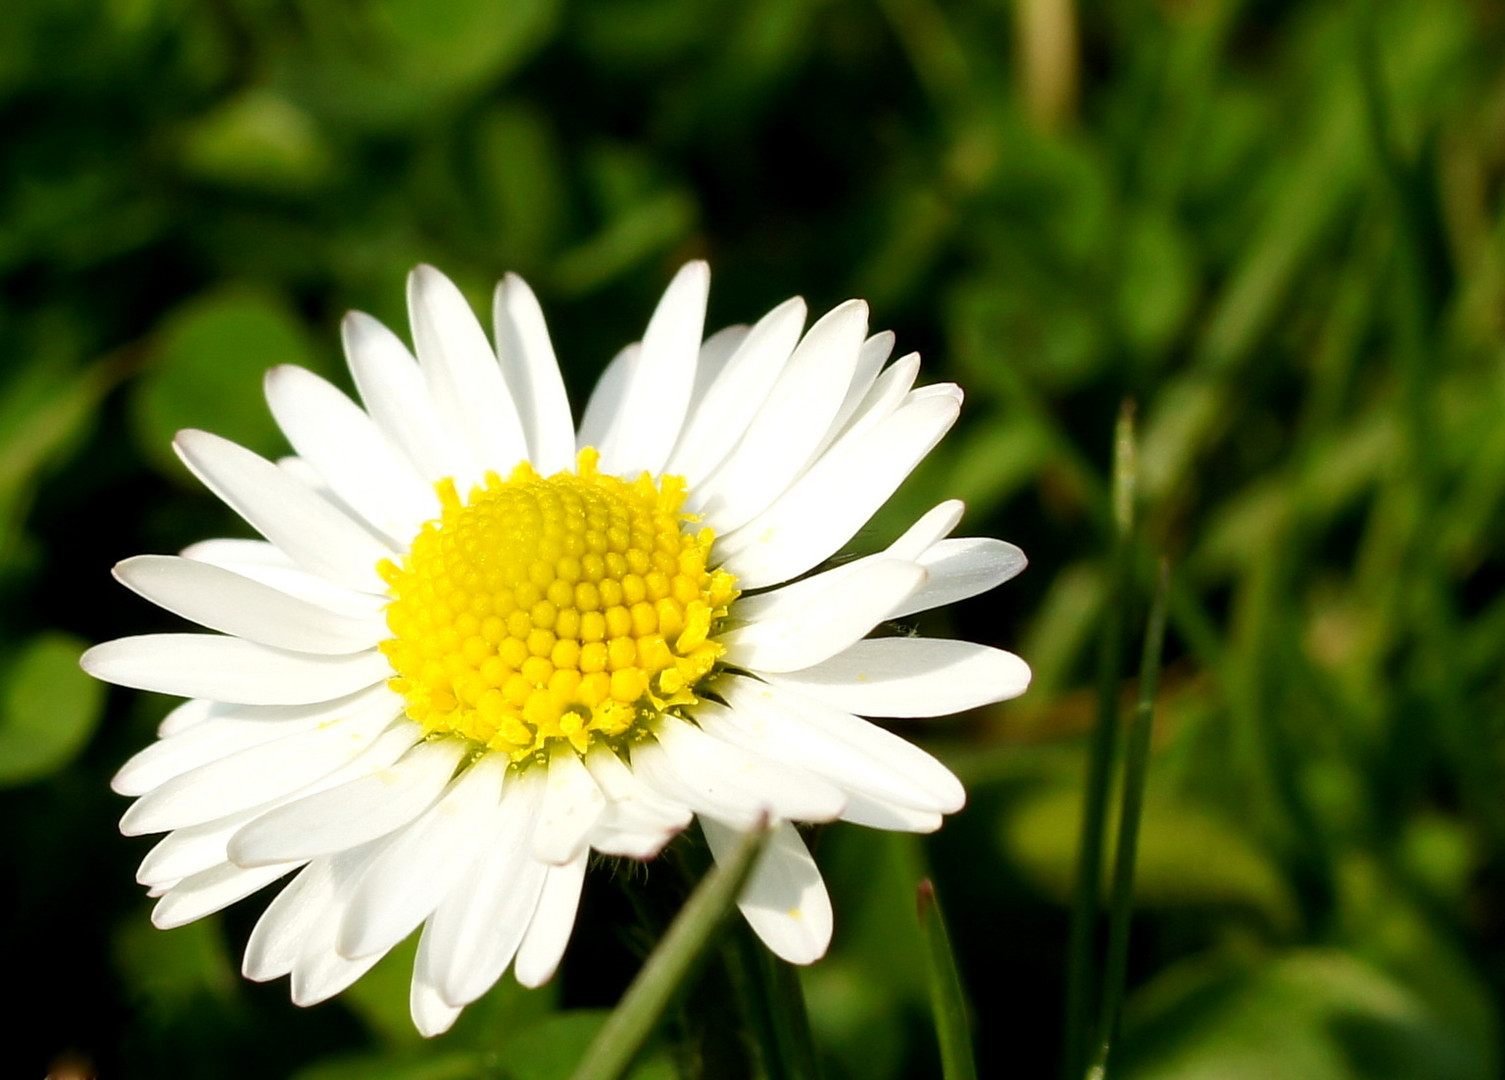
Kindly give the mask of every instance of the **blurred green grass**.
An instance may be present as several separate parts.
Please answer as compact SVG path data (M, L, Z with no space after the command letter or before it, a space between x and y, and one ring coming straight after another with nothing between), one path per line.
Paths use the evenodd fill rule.
M970 397L960 425L860 540L876 548L942 493L969 500L968 531L1008 537L1033 557L1022 579L934 619L936 629L1015 649L1037 672L1024 700L911 730L968 781L971 805L927 840L828 827L817 840L839 913L832 956L802 976L827 1076L876 1079L938 1075L913 887L927 861L945 898L984 1076L1051 1076L1061 1053L1067 911L1111 526L1106 477L1114 413L1129 395L1141 413L1141 585L1162 553L1177 566L1143 834L1121 1070L1132 1077L1481 1078L1497 1075L1505 964L1505 363L1505 14L1467 0L1103 0L954 0L581 0L9 0L0 24L0 768L0 955L26 988L7 1020L6 1073L84 1061L106 1076L543 1077L562 1075L632 973L676 897L674 873L595 874L562 979L537 995L504 984L447 1039L420 1046L404 1018L406 963L395 956L339 1001L306 1012L232 974L257 902L183 931L152 931L131 871L147 844L117 837L107 776L150 736L163 701L93 692L67 662L86 642L170 625L107 579L114 560L241 529L166 452L176 427L210 427L270 455L284 451L259 397L264 368L295 361L342 379L336 322L351 307L403 326L403 275L419 260L440 265L479 303L502 271L520 271L540 293L577 403L684 258L713 263L712 323L750 320L795 291L821 310L853 294ZM708 1062L670 1044L714 1036L682 1016L643 1075Z

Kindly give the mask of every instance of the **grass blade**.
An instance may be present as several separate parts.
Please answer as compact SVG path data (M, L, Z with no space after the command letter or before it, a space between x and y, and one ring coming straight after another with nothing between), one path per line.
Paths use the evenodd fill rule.
M679 987L686 981L734 904L771 832L766 828L757 828L745 835L730 859L720 863L704 877L584 1054L573 1075L573 1080L615 1080L624 1075Z
M1092 1001L1096 998L1093 958L1099 905L1109 790L1111 786L1118 724L1118 691L1122 667L1124 608L1131 586L1133 512L1136 484L1134 413L1132 403L1125 401L1115 429L1113 479L1111 495L1114 526L1101 627L1098 680L1099 709L1090 744L1071 921L1067 970L1066 1034L1062 1074L1068 1080L1082 1076L1090 1055Z
M1102 1002L1097 1051L1089 1076L1095 1079L1105 1075L1110 1052L1117 1035L1126 976L1136 857L1150 751L1154 709L1165 632L1169 589L1169 565L1162 562L1144 639L1139 682L1139 693L1128 736L1110 908L1108 945L1102 985Z
M777 957L757 942L754 962L766 1003L772 1044L765 1048L769 1055L776 1059L779 1075L787 1080L818 1080L820 1073L802 987L795 967Z
M919 921L926 948L926 959L932 1014L938 1040L944 1080L976 1080L977 1075L967 1006L945 923L932 882L924 878L917 888L917 908Z

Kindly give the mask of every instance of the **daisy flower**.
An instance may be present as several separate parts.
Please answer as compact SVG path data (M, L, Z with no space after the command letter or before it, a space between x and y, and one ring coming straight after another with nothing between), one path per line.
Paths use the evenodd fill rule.
M190 923L292 874L251 932L242 970L254 981L290 975L293 1001L306 1006L342 991L421 925L410 1003L417 1028L441 1033L509 968L529 987L550 979L570 938L590 851L647 860L696 817L714 856L728 855L739 833L765 817L778 824L739 902L749 925L778 957L807 964L825 953L833 911L818 870L792 822L846 822L925 833L965 802L961 783L933 757L863 717L931 717L1019 695L1030 675L1017 656L965 641L869 635L879 624L990 589L1025 566L1019 549L996 539L949 539L963 507L944 501L883 551L812 573L847 543L956 420L962 393L951 383L914 389L918 357L889 361L893 334L867 335L867 306L848 301L806 329L801 299L701 340L710 272L696 261L676 275L642 335L607 366L576 429L539 303L523 280L510 275L496 288L491 341L455 286L429 266L409 277L413 351L380 323L357 312L343 322L344 347L363 407L317 375L288 365L267 374L267 402L296 454L274 463L208 432L182 431L174 446L188 468L265 539L209 539L173 556L138 556L117 565L116 578L149 600L216 633L156 634L108 641L85 654L84 668L112 683L188 698L113 780L116 792L137 798L120 823L125 834L167 833L139 867L160 928Z

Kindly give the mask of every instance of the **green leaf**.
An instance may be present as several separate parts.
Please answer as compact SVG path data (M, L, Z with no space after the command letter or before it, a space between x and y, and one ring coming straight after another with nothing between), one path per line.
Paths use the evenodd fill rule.
M609 1015L608 1010L574 1010L547 1017L510 1037L502 1054L507 1075L513 1080L566 1080L580 1056L580 1047L587 1045L598 1036Z
M180 152L185 169L200 177L230 186L278 192L298 193L318 187L331 176L334 154L318 125L295 102L269 89L256 87L226 101L194 123L184 133Z
M1120 1075L1127 1080L1268 1080L1483 1080L1491 1074L1485 1061L1419 999L1371 965L1337 950L1302 950L1251 967L1201 957L1161 974L1138 999L1122 1047Z
M470 1080L486 1074L482 1056L473 1052L463 1051L455 1053L425 1054L421 1056L390 1057L386 1055L359 1054L345 1055L312 1064L295 1073L292 1080Z
M1142 816L1136 873L1136 901L1143 907L1166 909L1193 906L1241 909L1257 914L1274 933L1288 933L1297 919L1294 896L1272 860L1237 829L1196 804L1155 792L1153 783ZM1003 820L1003 840L1006 850L1025 875L1052 897L1063 901L1069 894L1081 799L1073 785L1060 785L1023 795Z
M518 103L496 107L477 120L474 138L476 199L483 210L501 261L521 271L541 264L564 232L567 220L565 171L555 133L543 112Z
M170 476L182 477L185 472L170 448L173 437L183 428L207 429L269 457L286 452L286 444L262 399L263 378L268 368L287 363L317 368L316 355L299 322L279 297L258 290L232 287L200 296L170 314L153 346L152 369L138 381L131 403L134 430L142 453Z
M0 785L20 784L53 773L68 764L86 746L96 727L104 702L105 686L83 673L77 664L86 644L73 636L49 630L27 641L6 674L0 705Z
M1128 215L1123 234L1123 261L1117 283L1117 314L1123 332L1135 350L1144 354L1160 354L1169 347L1188 316L1195 295L1196 269L1191 245L1181 231L1167 217L1142 212Z
M1416 890L1380 861L1350 852L1338 866L1338 935L1349 951L1395 977L1415 993L1487 1062L1490 1076L1498 1073L1500 1030L1497 1007L1485 977L1442 917L1436 901L1419 901ZM1458 824L1439 815L1427 817L1413 816L1400 840L1412 875L1441 874L1444 880L1434 880L1436 898L1466 896L1465 876L1477 873L1477 856L1464 850L1469 842L1459 834ZM1416 865L1419 859L1432 864L1425 868Z
M409 990L417 949L416 933L387 953L374 967L340 995L340 1000L363 1020L369 1029L388 1045L396 1047L419 1045L423 1041L411 1020L409 1006Z
M55 356L44 354L37 357L7 384L0 400L0 567L7 562L29 506L38 475L49 463L68 452L86 432L101 399L118 377L115 367L102 363L75 372L59 365Z
M552 1014L510 1035L498 1057L502 1073L510 1080L567 1080L580 1056L579 1048L598 1036L612 1014L607 1010L582 1010ZM673 1080L677 1074L662 1055L653 1055L639 1062L625 1075L631 1080Z
M283 80L293 95L326 122L338 127L386 131L408 127L486 87L500 82L553 37L560 6L558 0L375 0L357 10L326 7L319 17L328 30L286 68Z
M599 288L647 258L682 238L693 226L697 212L696 202L680 190L665 190L657 193L646 194L614 217L590 239L561 255L555 264L554 281L557 288L566 293L583 294Z
M371 6L371 27L386 38L388 61L391 71L417 84L445 89L460 89L507 73L551 35L557 11L557 0L377 0Z
M122 979L141 1006L164 1018L185 1013L198 1001L205 998L225 1000L236 994L237 975L226 951L223 930L217 918L208 918L169 931L159 930L134 910L116 929L113 949L115 965Z
M827 958L800 973L818 1046L841 1066L842 1074L872 1080L890 1080L901 1075L906 1044L904 1024L907 1014L890 986L872 976L870 966L857 956L840 955ZM907 959L915 954L897 948L894 955Z

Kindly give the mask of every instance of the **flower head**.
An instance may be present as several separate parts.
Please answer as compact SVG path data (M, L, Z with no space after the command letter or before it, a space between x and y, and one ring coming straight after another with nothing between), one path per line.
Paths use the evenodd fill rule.
M649 859L696 816L715 856L763 816L780 823L739 904L750 925L777 955L804 964L825 953L833 918L821 877L792 822L849 821L886 829L930 831L965 802L960 782L931 756L862 717L925 717L953 712L1022 693L1030 673L1014 655L967 642L869 634L878 624L990 589L1024 567L1019 550L996 539L948 539L962 506L942 502L883 552L807 574L840 550L956 420L962 394L950 384L913 389L918 357L888 361L893 335L867 336L865 304L847 302L807 329L800 299L701 341L709 270L692 262L675 277L639 342L621 351L600 379L577 432L541 312L528 286L511 275L496 289L494 345L451 282L426 266L409 279L415 354L376 320L354 313L344 323L346 353L364 408L318 376L291 366L268 373L267 401L297 455L274 463L212 434L185 430L175 446L190 469L265 538L205 540L176 556L140 556L118 564L116 577L146 598L218 634L153 634L100 644L83 659L90 673L114 683L188 697L113 781L118 793L138 797L121 822L127 835L167 832L139 868L160 927L181 926L293 874L253 929L243 967L252 980L291 975L293 1000L306 1005L340 992L421 924L410 1005L420 1031L442 1032L509 967L526 986L546 982L558 965L573 925L589 851Z

